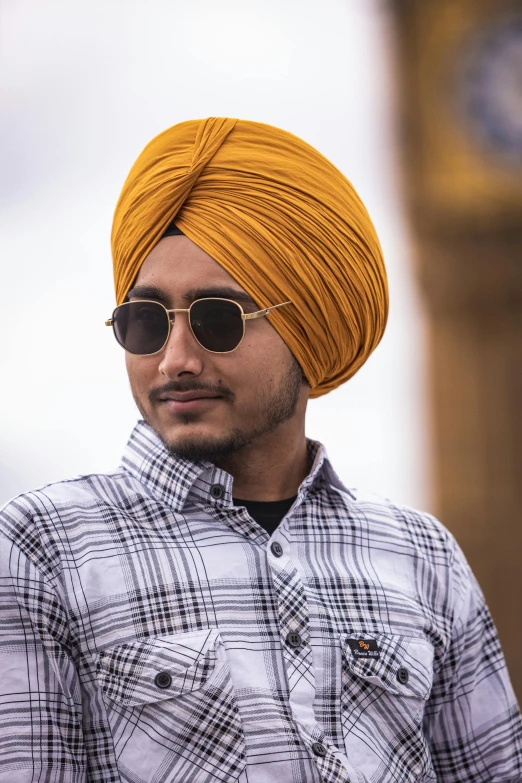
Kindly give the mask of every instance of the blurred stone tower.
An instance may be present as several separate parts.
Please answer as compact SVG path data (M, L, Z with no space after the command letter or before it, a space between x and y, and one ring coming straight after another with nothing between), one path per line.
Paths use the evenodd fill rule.
M522 703L522 3L505 0L393 0L399 83L399 126L405 183L416 244L417 272L428 315L430 379L437 513L460 542L480 582L497 626L517 695Z

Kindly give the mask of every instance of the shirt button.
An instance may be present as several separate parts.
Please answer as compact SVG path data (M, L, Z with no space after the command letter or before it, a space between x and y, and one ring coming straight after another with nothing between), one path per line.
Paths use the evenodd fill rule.
M297 632L291 632L286 636L286 641L290 647L294 648L298 648L302 643L302 639L301 635Z
M224 490L222 486L218 484L215 484L211 486L210 492L211 496L215 499L219 499L223 497L224 493Z
M162 689L166 689L169 688L172 682L172 677L168 672L162 671L164 672L159 672L156 676L154 680L156 686Z
M276 541L272 542L270 547L272 554L276 557L281 557L283 553L283 549L280 543Z
M398 669L397 674L397 679L400 683L404 685L408 683L409 679L409 673L407 669L402 667Z
M325 757L327 754L327 749L324 744L320 742L316 742L312 744L312 750L315 755L319 757Z

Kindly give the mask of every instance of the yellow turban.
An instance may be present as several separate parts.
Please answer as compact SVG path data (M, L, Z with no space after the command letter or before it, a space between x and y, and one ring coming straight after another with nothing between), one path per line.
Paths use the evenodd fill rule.
M123 302L147 256L173 220L182 232L220 264L262 308L289 300L293 303L268 315L270 322L295 356L310 384L312 398L327 393L346 381L362 366L383 335L388 311L387 281L380 245L370 217L350 182L319 152L292 134L264 124L225 118L211 118L177 124L157 136L145 147L129 173L115 211L112 233L112 245L117 303Z

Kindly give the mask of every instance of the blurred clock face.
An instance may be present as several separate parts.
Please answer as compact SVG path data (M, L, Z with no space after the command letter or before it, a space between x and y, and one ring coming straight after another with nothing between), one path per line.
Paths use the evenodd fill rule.
M479 30L464 46L460 53L457 82L459 110L468 134L475 144L508 163L522 166L522 14L516 14L494 20L486 27Z

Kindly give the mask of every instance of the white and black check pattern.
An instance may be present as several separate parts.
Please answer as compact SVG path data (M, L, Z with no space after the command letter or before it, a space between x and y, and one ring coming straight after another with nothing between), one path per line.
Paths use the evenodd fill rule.
M299 489L297 500L272 537L232 502L232 477L211 465L174 459L143 421L133 431L120 471L51 485L13 500L0 513L0 783L203 783L237 781L244 783L428 783L504 783L522 781L522 723L492 621L470 569L451 535L433 517L343 488L320 445L309 441L312 470Z

